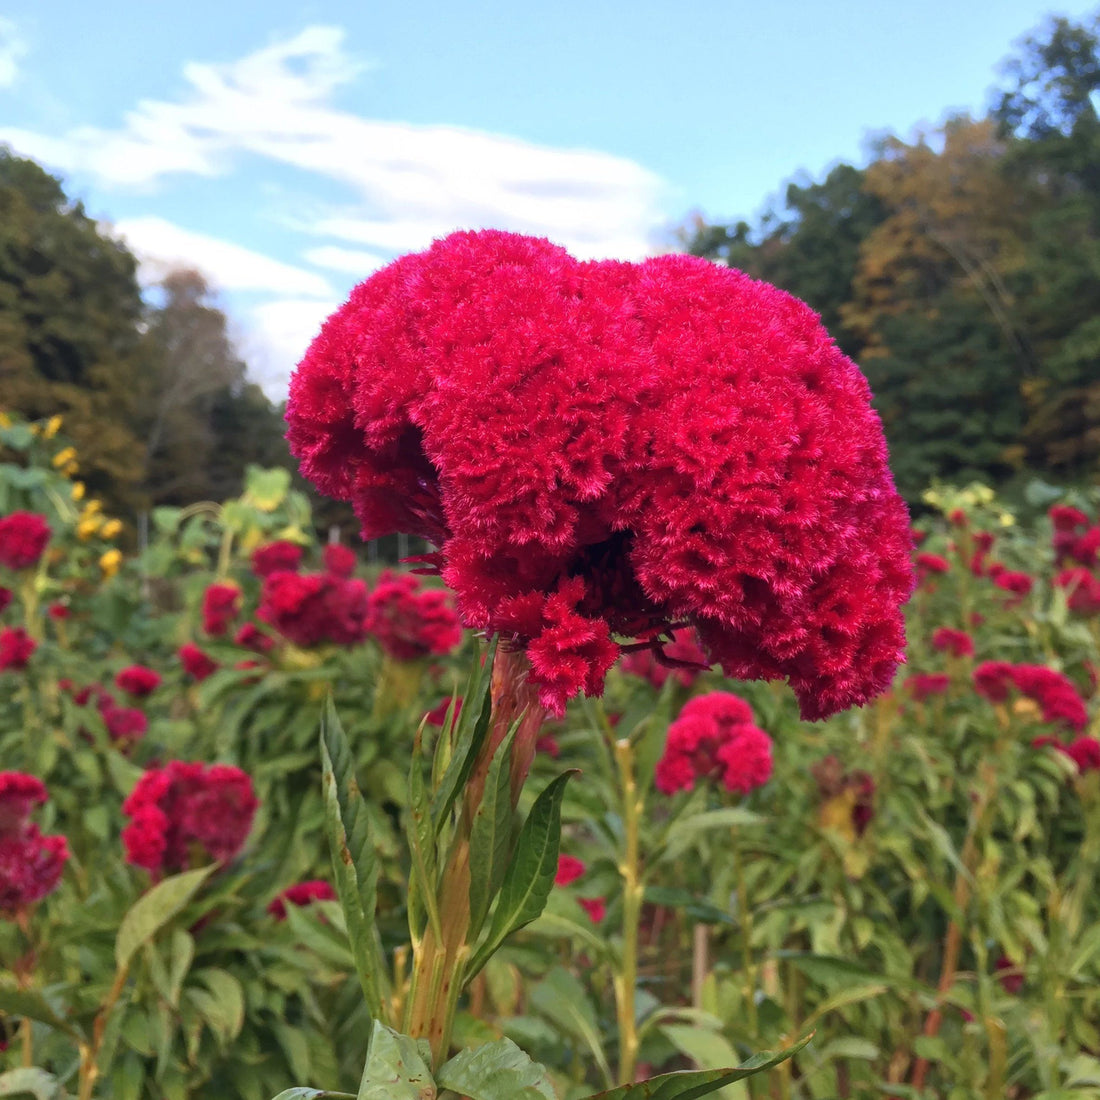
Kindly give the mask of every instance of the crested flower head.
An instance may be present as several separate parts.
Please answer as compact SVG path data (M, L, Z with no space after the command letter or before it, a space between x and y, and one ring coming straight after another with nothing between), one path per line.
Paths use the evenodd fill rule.
M302 547L289 541L281 540L257 548L251 555L251 565L253 573L260 578L265 578L275 571L294 571L298 569L303 553Z
M445 656L461 642L461 627L457 616L451 606L447 593L438 589L422 590L418 578L409 574L398 574L386 569L368 599L368 628L388 654L398 660L412 660L430 655Z
M1016 665L1001 661L988 661L978 665L973 674L975 687L979 694L995 703L1005 702L1014 687L1020 694L1038 704L1044 722L1067 726L1079 732L1088 724L1088 715L1083 701L1075 686L1065 675L1049 667L1034 665Z
M37 642L21 627L0 627L0 670L22 671L26 668L37 647Z
M780 290L697 258L665 255L640 263L581 263L550 242L503 232L458 232L375 273L325 325L291 380L288 438L305 474L322 492L353 503L366 539L401 532L427 538L439 548L427 559L454 592L465 625L499 634L526 653L542 704L558 714L576 692L599 693L622 638L653 639L686 625L694 627L709 658L737 678L789 679L806 717L818 718L866 700L889 686L904 646L901 608L912 588L909 523L887 468L884 440L865 379L834 345L810 309Z
M354 573L357 563L357 557L352 549L338 543L330 543L325 546L323 552L323 559L325 568L329 573L342 577L349 577Z
M1100 613L1100 578L1083 566L1060 570L1053 579L1053 585L1067 590L1067 604L1070 610L1083 615L1089 615Z
M17 831L24 825L34 807L45 802L47 798L46 788L39 779L26 773L6 771L0 773L0 834L8 832Z
M32 512L18 511L0 518L0 564L15 571L36 565L42 555L51 535L51 528L43 516Z
M257 617L268 623L296 645L306 647L327 643L353 645L363 640L367 632L368 600L366 585L362 580L347 579L327 573L303 574L287 571L276 571L265 578Z
M772 772L771 740L768 735L754 725L751 707L738 696L725 692L716 692L691 699L669 727L664 753L657 765L655 780L657 788L667 794L693 789L696 779L719 780L728 791L746 794L767 782Z
M16 772L0 772L0 918L11 917L53 891L58 884L69 853L65 836L45 836L28 820L34 808L46 801L47 793L41 781L28 774Z
M944 693L950 688L950 677L944 673L917 673L906 678L904 685L918 702L922 702L930 696Z
M186 643L178 649L178 655L185 672L194 679L198 681L204 680L220 668L217 662L193 643Z
M204 594L202 607L204 632L213 636L220 636L226 633L231 622L236 616L240 606L241 591L234 585L230 584L215 583L207 587Z
M141 665L133 665L125 668L115 675L115 684L119 689L134 697L143 698L152 693L161 684L161 677L155 670Z
M975 651L972 637L964 631L946 627L939 627L932 633L931 644L933 648L956 657L972 656Z

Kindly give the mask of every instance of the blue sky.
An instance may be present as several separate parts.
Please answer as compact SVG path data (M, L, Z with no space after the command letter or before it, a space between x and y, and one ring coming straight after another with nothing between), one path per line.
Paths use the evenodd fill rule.
M172 262L200 267L217 287L253 373L278 398L290 370L323 319L357 282L390 258L458 227L494 226L549 236L581 255L635 258L669 247L673 229L696 210L715 220L753 216L797 172L817 178L837 159L861 161L869 134L935 125L949 109L982 110L1002 59L1052 11L1081 19L1092 5L1047 6L1032 0L926 0L921 3L710 0L550 0L546 3L303 3L287 0L245 5L195 0L185 4L9 0L0 19L0 140L57 172L92 215L111 223L143 260L143 277L152 280Z

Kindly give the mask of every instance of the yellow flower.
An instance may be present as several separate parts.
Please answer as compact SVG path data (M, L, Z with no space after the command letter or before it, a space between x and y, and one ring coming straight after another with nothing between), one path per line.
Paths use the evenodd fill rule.
M101 516L92 514L82 517L76 525L76 533L78 538L82 541L87 541L97 534L103 521Z
M105 578L111 578L117 573L122 561L122 552L115 548L104 553L99 560L99 564Z
M76 461L77 453L73 446L67 446L52 457L52 465L58 469Z
M116 518L107 521L103 526L100 532L101 538L109 540L114 538L122 531L122 521Z
M64 419L59 415L54 415L47 421L43 430L43 438L48 440L54 437L60 429Z
M7 413L0 411L0 428L10 428L12 425L12 421L10 417Z
M72 484L71 491L71 497L73 501L78 502L82 500L85 494L86 489L85 484L81 481L77 481Z
M102 508L102 502L97 499L92 499L85 504L81 518L85 518L101 512Z

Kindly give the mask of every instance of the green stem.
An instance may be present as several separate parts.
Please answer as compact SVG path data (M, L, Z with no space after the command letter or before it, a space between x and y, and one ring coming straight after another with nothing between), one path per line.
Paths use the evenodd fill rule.
M620 971L615 977L615 986L619 1040L619 1084L631 1084L634 1080L638 1050L638 1038L635 1014L635 992L637 981L639 923L644 892L639 851L640 817L642 806L634 774L634 755L630 741L623 739L615 742L614 751L619 777L623 814L624 847L619 869L623 882L622 958Z
M732 848L737 894L739 923L742 953L743 985L749 1029L749 1042L755 1044L758 1031L758 1020L755 996L757 980L752 944L753 926L752 913L747 894L743 863L738 842L737 831L735 827L732 831Z

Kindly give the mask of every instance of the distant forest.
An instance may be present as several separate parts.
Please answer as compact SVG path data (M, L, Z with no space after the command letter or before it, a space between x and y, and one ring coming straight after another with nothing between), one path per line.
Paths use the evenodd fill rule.
M967 481L977 478L1004 488L1035 474L1060 483L1097 479L1100 469L1100 12L1079 24L1056 18L1031 36L1006 66L985 118L957 117L910 144L894 137L879 139L867 168L838 163L821 182L791 182L780 207L753 224L713 225L697 220L681 233L684 249L775 283L808 302L869 378L888 435L898 486L914 501L933 479ZM0 403L34 418L62 413L90 490L126 518L152 506L234 496L247 463L293 466L283 440L282 411L252 382L228 335L226 317L200 274L180 269L142 294L134 256L66 196L62 184L38 165L0 149ZM330 502L317 501L320 522L353 526L349 512Z

